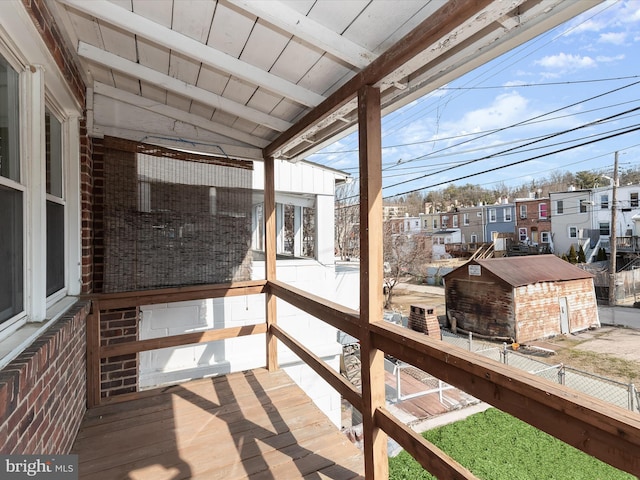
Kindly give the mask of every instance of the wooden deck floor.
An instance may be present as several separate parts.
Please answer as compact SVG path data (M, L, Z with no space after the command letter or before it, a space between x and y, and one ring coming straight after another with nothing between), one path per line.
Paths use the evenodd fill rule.
M261 369L201 380L141 393L139 398L125 402L97 407L88 411L80 429L72 452L79 455L80 479L152 479L223 479L228 480L244 478L269 479L312 478L342 479L363 478L363 456L313 403L309 397L282 371L271 373Z

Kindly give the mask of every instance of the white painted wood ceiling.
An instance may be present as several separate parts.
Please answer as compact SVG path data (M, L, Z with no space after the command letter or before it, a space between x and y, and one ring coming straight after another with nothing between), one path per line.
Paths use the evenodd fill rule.
M384 113L388 113L506 51L592 7L598 0L495 0L491 1L393 0L49 0L78 59L91 90L87 98L89 133L114 136L151 143L239 158L262 159L265 151L280 158L297 159L354 130L357 119L356 101L347 86L360 78L381 88ZM413 44L412 57L390 69L396 49L401 43ZM302 119L303 126L295 136L281 135ZM416 42L416 32L430 29L436 33ZM441 19L456 16L450 25Z

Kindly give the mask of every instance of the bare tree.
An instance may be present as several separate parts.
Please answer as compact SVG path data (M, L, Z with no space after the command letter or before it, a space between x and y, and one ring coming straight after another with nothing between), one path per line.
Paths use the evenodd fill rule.
M430 259L430 254L425 246L424 237L418 234L414 235L409 235L403 231L398 232L392 221L387 221L383 227L383 242L384 276L385 308L388 308L392 300L393 294L393 290L404 277L415 275L422 271L424 264Z
M335 246L338 254L342 260L354 257L359 258L359 201L358 186L357 182L348 182L340 185L336 188L335 203Z

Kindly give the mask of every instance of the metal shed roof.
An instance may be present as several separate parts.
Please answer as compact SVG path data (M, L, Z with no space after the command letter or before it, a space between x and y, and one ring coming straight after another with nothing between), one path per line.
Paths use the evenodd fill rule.
M514 287L544 282L570 281L571 280L593 278L593 275L553 255L534 255L530 256L507 257L473 260L459 268L463 268L472 263L476 263ZM453 274L455 270L444 277Z
M356 92L365 84L380 87L383 113L389 113L595 5L600 0L447 0L355 0L342 2L309 0L49 0L64 30L64 35L78 59L90 91L87 98L88 132L94 136L108 135L150 143L248 159L262 159L267 155L295 161L357 128Z

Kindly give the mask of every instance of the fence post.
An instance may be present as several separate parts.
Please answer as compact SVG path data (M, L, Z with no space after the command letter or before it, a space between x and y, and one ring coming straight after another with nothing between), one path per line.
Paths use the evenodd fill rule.
M443 402L443 384L442 380L438 379L439 398L440 403L442 404Z
M635 393L635 387L633 383L629 383L628 388L628 406L630 411L634 411L634 403L636 391Z
M395 365L396 379L396 403L399 403L401 398L401 372L400 368L398 364Z
M473 336L472 332L468 332L468 340L469 350L470 352L473 351Z
M500 352L501 359L503 364L507 364L507 343L505 342L503 342L502 350Z
M565 368L564 364L560 364L560 366L558 372L558 383L562 385L565 385Z

